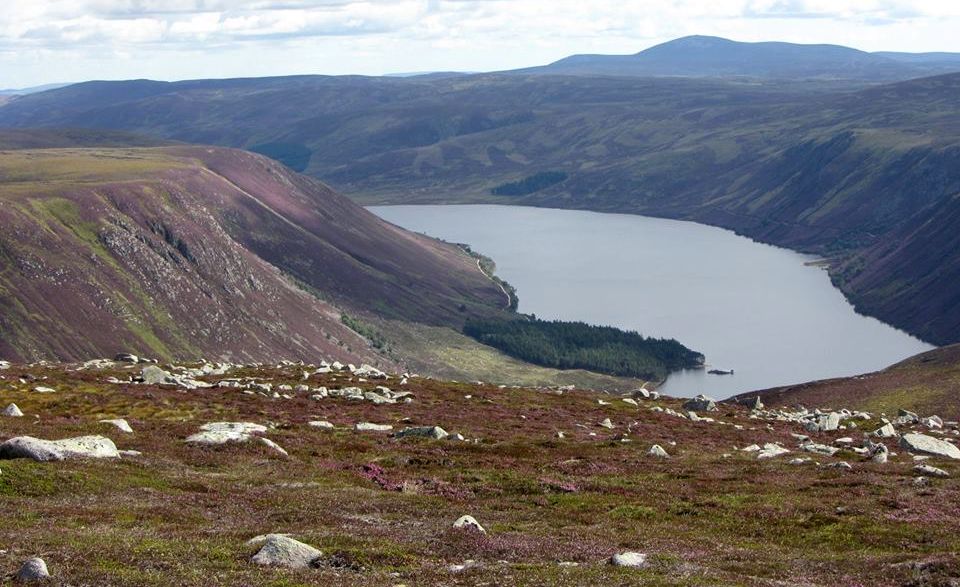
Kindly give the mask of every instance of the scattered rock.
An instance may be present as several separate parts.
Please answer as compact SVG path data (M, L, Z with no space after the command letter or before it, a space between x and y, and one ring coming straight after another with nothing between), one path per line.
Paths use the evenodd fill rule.
M670 458L669 454L659 445L655 444L648 450L647 455L659 458Z
M873 434L874 436L882 438L892 438L898 435L895 428L892 423L886 423L880 428L874 431Z
M362 431L387 432L393 430L393 425L386 425L378 424L367 422L362 422L355 424L355 431Z
M40 558L32 558L23 563L16 575L17 580L24 582L42 581L51 577L50 576L47 566L44 560Z
M285 457L289 456L288 452L279 445L273 441L264 437L258 437L260 443L280 454Z
M115 427L121 431L127 433L134 433L133 429L125 419L108 419L104 420L101 420L98 422L111 425Z
M57 391L54 389L49 387L41 386L37 386L33 388L33 391L37 393L54 393Z
M308 422L309 426L322 429L333 429L336 427L331 422L323 420L325 421L312 421Z
M844 470L851 470L854 468L850 464L845 461L839 461L841 462L832 463L825 466L832 468L836 468Z
M913 470L918 473L924 475L942 478L946 478L950 476L948 472L942 469L928 465L924 464L920 464L915 466Z
M294 569L303 569L312 567L318 559L322 556L322 552L311 546L293 539L283 534L271 534L264 537L263 547L250 559L253 563L266 566L277 566Z
M621 567L640 568L644 568L648 566L647 555L639 552L624 552L613 555L610 560L611 565Z
M791 451L775 443L766 443L761 451L759 451L757 455L757 459L767 459L776 457L790 452Z
M616 428L610 419L611 418L605 418L599 425L604 428L611 429Z
M457 519L453 524L453 528L461 529L463 528L475 530L486 535L486 531L482 526L475 518L469 515L464 515Z
M836 412L831 412L826 414L819 414L805 424L805 428L810 432L818 432L833 431L838 429L840 422L840 414Z
M699 395L690 399L683 404L683 409L689 411L696 412L713 411L717 411L716 401L704 395Z
M875 463L880 464L884 464L888 461L889 453L889 449L883 444L876 444L871 447L869 452L871 460Z
M201 432L190 436L185 441L189 443L213 445L220 445L232 442L245 442L250 440L255 434L267 432L267 427L259 424L244 422L212 422L200 427Z
M157 385L166 383L173 378L172 374L154 365L150 365L141 369L141 377L144 383L150 385Z
M15 403L10 403L3 411L3 415L11 417L23 417L24 413L20 409Z
M900 442L900 446L906 450L916 453L946 457L960 460L960 449L952 444L923 434L913 433L902 435Z
M115 362L119 362L135 364L139 363L140 361L139 357L136 355L128 353L120 353L115 356L114 359Z
M469 559L459 564L453 564L448 567L449 572L454 573L459 573L470 569L478 566L478 564L475 560Z
M423 437L441 440L448 437L449 435L444 429L438 426L426 426L422 427L414 427L406 428L394 434L394 438L415 437Z
M27 435L10 439L0 445L0 458L4 459L27 458L42 462L59 461L71 458L87 457L92 458L119 458L120 456L114 443L108 438L101 436L85 436L54 441L39 439Z
M829 456L835 455L839 450L838 448L811 442L805 442L800 447L802 451Z

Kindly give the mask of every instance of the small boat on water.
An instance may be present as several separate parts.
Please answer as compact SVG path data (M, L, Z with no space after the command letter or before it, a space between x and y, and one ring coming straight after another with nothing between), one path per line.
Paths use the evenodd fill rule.
M728 370L720 369L712 369L708 371L708 373L714 375L731 375L735 374L733 369Z

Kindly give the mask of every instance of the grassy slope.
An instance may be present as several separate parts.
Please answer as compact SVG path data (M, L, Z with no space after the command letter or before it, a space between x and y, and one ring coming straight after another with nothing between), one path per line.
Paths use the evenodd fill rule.
M142 450L144 456L113 461L73 461L43 464L20 460L3 463L0 567L10 570L29 556L42 555L59 581L71 584L124 585L363 585L512 584L535 585L904 585L915 577L912 562L936 562L928 571L935 579L958 574L960 481L956 464L933 461L955 474L924 489L912 488L911 459L904 454L881 466L861 462L848 453L821 461L851 460L855 470L789 466L784 459L762 462L743 452L721 458L735 446L775 440L792 446L796 425L751 421L740 408L727 408L717 417L745 428L691 422L617 401L604 407L591 392L562 395L415 379L405 388L416 394L414 403L385 406L342 400L275 400L234 390L180 391L101 383L107 375L127 376L129 370L65 371L60 366L13 367L0 380L4 401L16 401L28 417L5 419L3 437L26 434L50 439L97 432L112 437L122 449ZM333 556L324 568L300 572L257 568L246 562L252 551L244 541L265 532L289 532ZM291 453L282 459L255 444L214 449L187 446L182 440L204 422L226 419L276 423L269 436ZM361 420L401 425L402 418L480 439L477 444L389 439L386 435L353 433L348 427ZM617 570L602 563L613 551L638 550L652 554L650 570ZM450 530L451 522L464 513L475 515L490 533L485 539ZM233 372L296 385L301 367ZM57 394L38 395L16 379L25 374L60 390ZM96 421L110 417L128 417L136 432L128 436ZM660 461L644 454L652 443L662 444L674 458ZM340 428L332 432L309 428L307 420L327 418ZM446 566L477 559L481 567L453 575ZM348 385L347 376L322 376L310 384ZM609 416L617 429L607 430L596 425ZM664 399L659 405L678 408L679 402ZM567 432L567 439L554 439L557 429ZM561 567L559 561L578 562L579 566ZM634 442L617 441L623 433Z
M18 99L0 109L0 124L52 126L78 124L103 128L124 128L176 139L248 147L270 143L297 145L312 152L307 170L367 203L497 202L628 212L686 218L728 227L766 241L834 256L836 281L861 309L938 343L954 341L960 322L954 273L934 270L957 262L941 209L959 190L960 120L956 119L959 75L924 79L854 92L817 84L733 82L719 80L558 77L511 74L425 79L307 77L165 83L146 82L90 83ZM568 181L523 198L491 197L490 188L550 169L570 174ZM916 245L891 252L875 250L898 238L911 238ZM930 278L915 281L902 276L913 265ZM928 250L947 251L930 261L921 253ZM939 319L933 321L922 309L936 307ZM907 230L927 224L927 231Z
M764 402L770 405L840 405L895 415L899 408L927 414L936 414L946 419L960 419L960 345L953 345L918 355L878 372L855 377L827 380L773 389L760 392Z

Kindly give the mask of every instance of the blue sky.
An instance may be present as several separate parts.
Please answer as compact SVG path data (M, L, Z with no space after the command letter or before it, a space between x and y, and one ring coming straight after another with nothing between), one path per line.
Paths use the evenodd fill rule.
M55 82L128 78L177 79L298 74L379 74L395 72L452 70L485 71L539 65L576 53L633 53L660 42L690 34L716 35L746 41L769 40L842 44L866 50L960 51L960 0L369 0L364 2L348 0L3 0L0 4L0 88L23 87Z

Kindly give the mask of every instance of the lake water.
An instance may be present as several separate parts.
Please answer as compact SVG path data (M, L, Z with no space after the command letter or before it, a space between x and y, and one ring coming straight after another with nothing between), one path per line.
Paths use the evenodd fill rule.
M577 320L635 330L648 336L673 338L706 355L708 368L734 369L734 376L709 375L703 369L672 374L661 390L670 395L687 397L702 393L718 398L763 388L873 371L933 347L876 319L858 315L822 269L807 264L814 258L756 242L725 230L693 223L630 215L509 206L471 205L467 206L403 206L371 207L372 212L402 227L453 242L465 243L496 261L497 274L518 288L519 311L547 319Z

